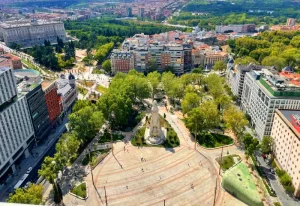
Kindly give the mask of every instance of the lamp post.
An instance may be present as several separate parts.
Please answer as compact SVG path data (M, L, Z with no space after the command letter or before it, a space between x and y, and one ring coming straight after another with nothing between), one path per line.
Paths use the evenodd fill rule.
M110 125L111 135L111 139L112 153L114 155L113 141L112 128L113 119L115 118L115 115L113 111L112 111L110 115Z
M89 146L89 155L90 169L92 180L93 185L95 186L94 181L93 173L92 166L91 151L91 146Z

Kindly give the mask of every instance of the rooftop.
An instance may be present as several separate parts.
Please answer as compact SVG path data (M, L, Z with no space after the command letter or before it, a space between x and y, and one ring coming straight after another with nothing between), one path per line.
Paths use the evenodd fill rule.
M300 110L277 110L277 112L287 124L294 132L298 137L300 140Z
M38 71L30 69L21 69L17 70L14 70L14 74L16 78L17 84L17 86L19 94L26 94L34 89L39 85L40 85L42 80Z

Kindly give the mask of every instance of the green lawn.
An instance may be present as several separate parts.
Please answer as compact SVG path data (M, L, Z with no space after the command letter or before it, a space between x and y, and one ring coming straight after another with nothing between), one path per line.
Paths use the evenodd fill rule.
M221 162L221 158L217 158L216 160L219 164L220 165L221 165L223 171L225 171L232 167L235 164L234 157L238 157L239 161L241 159L239 155L231 155L227 156L223 156L222 159L222 164Z
M144 136L146 128L146 126L140 128L136 133L131 142L133 146L154 146L159 147L172 148L176 147L180 145L180 141L176 133L169 123L164 119L161 116L161 126L167 128L167 137L165 142L161 145L148 145L145 140Z
M228 191L231 194L238 199L251 206L263 206L261 199L251 175L247 167L244 163L240 162L235 166L228 170L223 174L222 185L222 187Z
M87 194L86 187L86 183L81 183L81 184L73 188L72 188L71 192L76 195L83 198L86 198Z
M109 152L110 149L106 149L104 150L100 150L94 151L90 153L86 154L81 163L82 163L83 166L85 166L89 164L89 159L91 156L92 162L91 160L92 164L93 167L97 165L105 156L107 152Z
M88 92L89 91L84 88L78 85L77 87L79 92L80 93L85 96Z
M202 134L198 136L197 135L197 140L200 145L207 148L212 148L219 147L232 144L234 142L232 138L228 136L220 134L214 133L205 133L207 134Z
M96 90L97 91L103 94L107 92L108 88L105 87L101 85L97 85Z

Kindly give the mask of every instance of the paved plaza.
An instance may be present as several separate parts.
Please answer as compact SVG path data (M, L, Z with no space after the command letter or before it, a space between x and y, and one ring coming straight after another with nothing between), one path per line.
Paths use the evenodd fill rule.
M64 195L64 203L67 205L86 205L90 206L107 205L124 205L128 206L133 205L171 205L191 205L212 206L216 200L216 205L243 205L243 204L223 191L220 186L220 180L217 165L214 159L220 155L220 150L203 151L198 145L196 151L194 148L194 142L184 124L175 116L165 111L163 107L159 107L160 113L166 113L166 118L178 134L181 143L180 147L172 149L168 149L161 147L134 147L130 143L119 142L114 144L114 153L110 153L93 171L94 185L93 184L91 173L84 179L88 185L88 199L82 200L76 198L68 194ZM235 147L229 148L230 152L236 151Z

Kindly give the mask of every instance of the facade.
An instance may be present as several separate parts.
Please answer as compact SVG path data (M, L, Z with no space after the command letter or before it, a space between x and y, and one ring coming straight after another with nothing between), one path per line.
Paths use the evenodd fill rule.
M5 103L10 102L12 98L14 98L17 94L16 81L14 77L13 73L11 69L7 67L0 67L0 105L4 105Z
M220 61L227 62L228 60L228 56L226 52L216 52L210 53L210 52L208 53L202 53L200 56L200 64L204 66L206 66L210 68L218 61Z
M49 115L49 119L52 126L53 125L59 116L61 112L59 102L59 97L57 93L57 87L56 82L51 82L51 83L44 81L42 84L42 88L44 92L46 101L46 103Z
M17 86L14 77L10 68L0 68L0 91L0 101L1 99L0 108L0 142L1 140L0 149L0 178L2 182L8 175L16 171L14 163L25 157L29 156L28 148L34 141L34 131L27 102L25 95L21 94L17 95Z
M142 7L138 9L138 17L140 18L144 18L145 16L145 8L142 8Z
M118 72L128 73L130 69L134 69L134 55L130 52L126 51L122 51L114 50L111 55L111 69L114 74Z
M286 26L295 26L296 20L293 18L288 18L287 21Z
M0 57L0 67L9 67L13 69L22 69L23 67L22 63L20 58L12 54L8 53L6 54L2 54Z
M192 53L193 45L191 44L183 44L184 56L184 73L189 72L194 68Z
M42 89L41 84L41 78L39 72L34 70L26 69L21 70L14 70L14 74L17 80L18 87L18 91L22 92L25 95L29 109L35 133L35 138L39 141L43 139L47 136L50 129L50 125L49 114L47 109L45 95Z
M46 39L52 43L56 43L58 37L64 41L66 40L66 34L63 22L57 22L37 21L33 21L29 23L24 23L14 22L4 23L0 24L0 36L2 36L6 45L10 45L13 43L19 44L23 47L30 47L36 45L43 45Z
M300 196L300 163L299 159L300 155L300 110L276 110L271 135L274 141L274 148L273 148L276 159L281 168L287 172L292 178L292 182L295 189L294 196Z
M261 138L264 136L268 136L271 134L271 130L276 109L300 109L300 91L299 86L295 84L287 78L281 75L275 70L271 71L266 69L262 69L261 71L255 71L247 72L245 76L241 100L241 109L247 113L251 118L251 122L253 127L254 127L258 137Z
M231 90L233 94L233 95L237 97L237 101L240 103L243 90L244 80L246 73L252 71L252 70L259 71L263 69L263 68L268 69L274 69L271 67L269 67L252 64L248 64L250 65L237 65L234 67L232 67L230 66L227 71L227 80L230 86L231 86Z
M238 33L242 33L255 32L255 24L246 24L242 25L230 25L226 26L221 25L217 25L215 29L217 33L223 33L229 31L237 32Z
M133 51L134 59L134 67L137 71L142 72L148 71L147 70L147 68L150 61L151 56L150 55L147 47L145 46L139 46Z
M66 77L62 75L61 78L56 81L57 87L58 88L57 93L59 97L59 104L61 112L65 114L73 105L76 102L78 94L77 88L75 82L75 78L71 73L66 79Z

